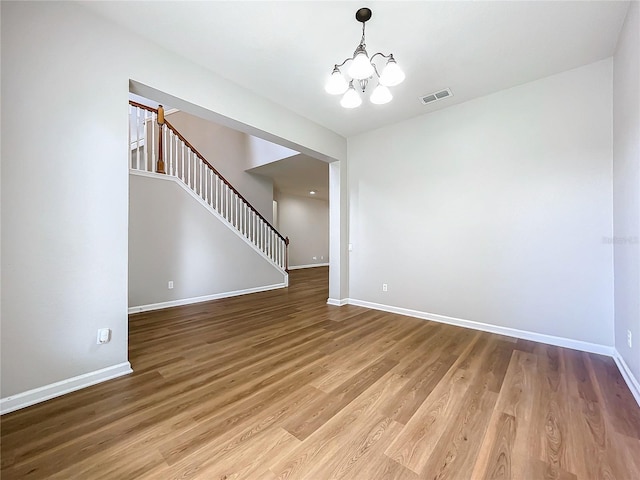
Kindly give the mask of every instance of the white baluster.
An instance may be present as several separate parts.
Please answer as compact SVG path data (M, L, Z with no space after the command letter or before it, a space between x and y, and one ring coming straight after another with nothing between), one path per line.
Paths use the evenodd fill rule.
M214 186L213 184L214 189L213 196L213 207L217 212L218 210L218 179L217 175L214 174L214 179L213 177Z
M214 182L215 178L213 170L209 170L209 203L212 208L213 208L214 204Z
M242 200L239 206L239 229L240 233L244 235L243 227L244 221L245 204Z
M132 159L131 157L130 168L134 168L138 169L139 161L139 151L140 153L139 142L140 131L139 126L139 108L130 105L130 117L129 115L130 122L135 122L136 134L136 154L135 165L133 157ZM130 146L131 144L131 129L132 125L130 124L129 132L130 136Z
M131 168L139 169L140 157L140 137L141 133L140 132L139 115L140 115L138 107L133 107L133 113L132 111L133 116L132 121L135 122L135 126L136 132L135 131L137 148L135 162L133 158L132 159Z
M252 209L252 241L254 245L258 246L257 225L257 216L256 216L254 211Z
M230 189L231 196L230 197L231 202L230 207L230 216L231 222L234 227L236 226L235 221L235 206L237 198L236 199L235 191L234 193L232 189Z
M137 170L140 170L140 159L141 154L140 141L140 131L142 126L142 131L145 153L147 149L146 130L146 125L144 121L144 116L141 121L140 114L142 113L140 108L136 106L136 128L137 144L136 167Z
M179 160L177 166L177 171L176 173L179 178L183 181L184 181L184 165L185 149L185 145L184 143L181 139L179 142Z
M239 199L238 194L234 195L234 209L235 221L235 225L236 229L239 229Z
M130 104L129 105L129 127L128 131L129 153L129 168L133 168L133 157L131 151L131 147L132 143L131 138L131 134L133 110L134 107Z
M207 204L209 203L209 193L208 182L209 178L208 171L208 167L205 166L203 170L204 180L203 178L204 186L204 193L205 191L204 199Z
M177 165L177 137L173 131L169 129L171 133L170 144L171 153L170 154L170 163L169 174L173 176L178 176L176 175Z
M165 133L163 138L165 157L165 173L170 176L171 168L171 130L165 127Z
M173 132L170 129L166 128L167 135L165 135L166 139L167 148L165 149L167 157L166 167L166 174L171 175L172 169L172 136Z
M146 170L152 172L153 170L153 164L155 160L156 156L156 144L157 144L155 136L156 128L155 129L157 115L154 113L152 113L150 121L151 131L151 156L148 160L150 162L145 162Z
M174 164L173 173L172 173L175 177L179 179L180 156L181 141L180 141L179 137L175 134L174 135Z
M230 203L229 198L230 190L227 184L225 182L225 217L229 222L229 211Z
M222 217L226 219L227 218L226 213L226 183L224 183L221 178L220 190L221 188L221 200L220 213Z
M219 211L220 215L224 218L226 218L225 213L225 190L226 186L222 181L220 178L220 202Z
M206 178L207 184L207 189L208 193L207 202L210 205L212 205L212 173L213 173L211 169L207 168L206 170L207 174Z
M191 151L190 148L187 152L187 184L190 188L191 186Z

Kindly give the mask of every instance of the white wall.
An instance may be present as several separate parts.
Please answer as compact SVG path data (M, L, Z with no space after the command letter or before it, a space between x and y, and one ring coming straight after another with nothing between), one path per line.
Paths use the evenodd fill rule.
M329 204L326 200L291 195L284 193L278 193L277 199L278 203L279 231L286 237L290 238L289 253L289 267L329 263Z
M343 161L329 163L329 234L330 238L329 297L327 303L334 305L343 305L347 303L349 296L349 241L348 232L349 224L347 166L347 162Z
M637 2L632 2L621 34L614 59L613 82L613 235L615 286L615 344L616 348L635 377L636 381L640 383L640 120L640 6ZM627 330L632 331L633 349L627 346Z
M133 35L72 2L1 2L2 120L2 203L1 396L5 397L127 361L127 357L128 117L128 100L130 81L174 96L211 114L283 141L296 150L317 152L322 157L344 159L347 145L342 137L211 73L205 69ZM114 329L111 344L96 346L96 330L102 326ZM166 103L179 108L184 105L170 102Z
M284 275L251 247L176 182L172 178L162 179L130 174L129 242L129 307L142 306L238 291L284 285ZM168 289L168 281L174 281L174 289Z
M247 168L253 168L287 158L298 154L298 152L283 146L252 136L247 136Z
M348 163L350 239L354 246L350 256L350 298L603 345L613 346L613 281L611 245L603 244L603 237L611 235L612 89L612 63L609 59L348 139ZM383 294L381 284L388 283L389 291Z
M216 169L222 175L256 208L261 215L271 222L273 215L273 181L266 177L249 173L244 171L250 167L250 158L249 141L252 137L244 133L197 117L184 112L176 112L167 115L167 119Z

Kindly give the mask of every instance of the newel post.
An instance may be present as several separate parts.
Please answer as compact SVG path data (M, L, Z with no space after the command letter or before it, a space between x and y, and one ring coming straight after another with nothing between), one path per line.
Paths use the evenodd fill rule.
M163 156L163 132L165 120L164 117L164 109L162 105L159 105L158 110L157 117L158 129L159 133L158 138L158 157L157 162L156 173L160 173L165 174L165 164Z
M288 274L289 272L289 264L288 251L289 241L289 237L286 237L285 240L285 270Z

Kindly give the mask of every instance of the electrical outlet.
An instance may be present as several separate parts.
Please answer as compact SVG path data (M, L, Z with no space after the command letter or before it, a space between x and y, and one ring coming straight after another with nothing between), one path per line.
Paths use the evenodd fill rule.
M98 344L104 344L109 342L111 338L111 330L108 328L102 328L97 331L97 335L96 342Z
M319 257L322 259L320 260L324 260L324 256Z
M313 260L317 260L317 256L313 256L312 258Z
M382 283L382 290L383 292L387 292L388 290L388 286L385 282L383 285Z
M627 339L628 347L631 348L632 348L632 334L631 330L628 330L627 333Z
M168 281L168 289L173 289L174 287L174 282L172 281Z

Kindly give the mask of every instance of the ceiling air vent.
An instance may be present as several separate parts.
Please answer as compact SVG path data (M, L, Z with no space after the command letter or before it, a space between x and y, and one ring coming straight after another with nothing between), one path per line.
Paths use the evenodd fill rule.
M442 99L453 96L452 91L448 88L443 90L426 95L420 97L421 102L425 105L436 101Z

